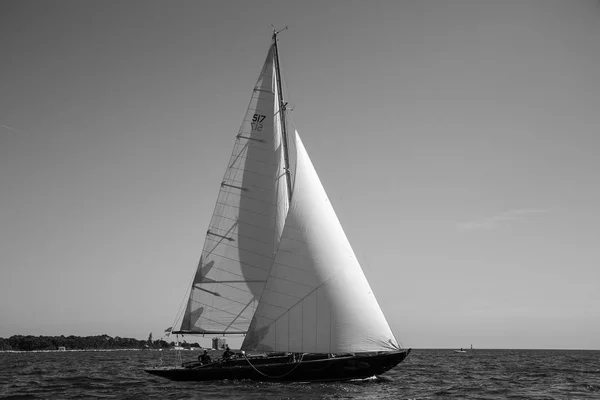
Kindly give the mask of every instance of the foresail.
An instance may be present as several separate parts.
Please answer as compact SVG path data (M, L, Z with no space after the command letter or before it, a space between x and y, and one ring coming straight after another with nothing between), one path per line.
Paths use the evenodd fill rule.
M252 96L222 182L214 212L206 236L203 250L180 326L179 332L210 333L245 333L250 323L270 270L283 228L288 207L286 183L284 182L279 125L273 51L271 46Z
M296 131L295 138L296 156L294 172L295 177L290 207L276 257L254 317L242 347L247 350L330 353L365 352L395 350L398 345L374 296L301 141Z

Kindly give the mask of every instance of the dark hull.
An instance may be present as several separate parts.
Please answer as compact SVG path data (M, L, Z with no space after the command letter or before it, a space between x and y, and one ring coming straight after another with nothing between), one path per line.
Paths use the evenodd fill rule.
M288 357L276 357L239 359L218 363L214 363L202 366L197 363L186 364L182 367L166 368L152 368L144 370L151 374L177 381L239 380L244 379L263 381L293 381L300 382L339 381L365 378L384 373L397 365L409 355L411 349L373 354L361 354L333 358L305 356L300 362L291 361Z

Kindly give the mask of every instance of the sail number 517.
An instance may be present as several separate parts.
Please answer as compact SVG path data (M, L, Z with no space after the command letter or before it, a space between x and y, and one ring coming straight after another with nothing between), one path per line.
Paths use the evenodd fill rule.
M263 126L262 123L266 117L265 115L255 114L254 113L251 124L253 132L254 131L262 131Z

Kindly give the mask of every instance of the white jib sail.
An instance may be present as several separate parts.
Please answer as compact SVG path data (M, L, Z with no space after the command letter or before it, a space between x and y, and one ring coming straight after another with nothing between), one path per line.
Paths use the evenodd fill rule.
M349 353L397 350L398 345L365 277L297 132L293 137L296 161L291 203L274 263L242 348L248 350L329 353Z
M283 228L288 207L288 197L282 163L280 124L278 113L273 47L269 51L242 124L222 183L213 215L207 233L201 258L192 285L186 309L181 322L180 331L200 333L246 333L271 268Z

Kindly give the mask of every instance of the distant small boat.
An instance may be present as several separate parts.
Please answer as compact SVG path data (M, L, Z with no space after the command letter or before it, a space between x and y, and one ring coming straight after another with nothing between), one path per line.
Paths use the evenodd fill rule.
M467 353L467 350L465 350L462 348L459 349L461 350L454 350L454 352L459 353ZM473 351L474 350L472 345L471 344L470 351Z

